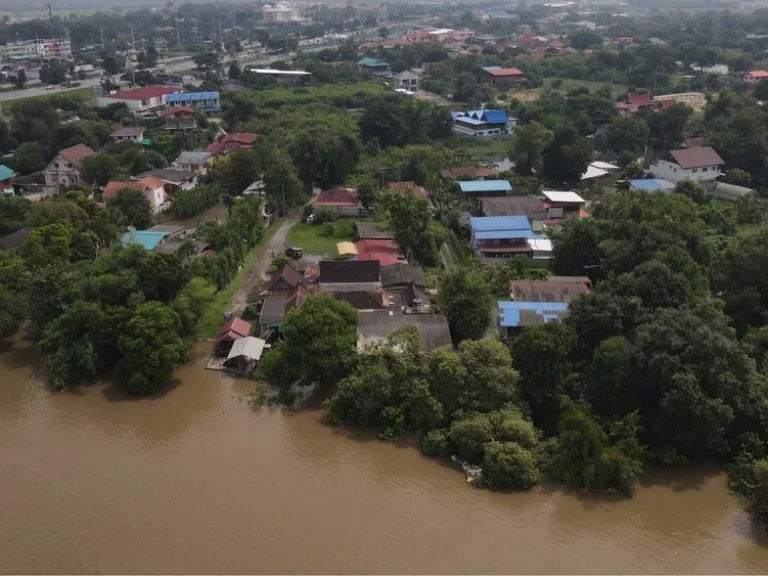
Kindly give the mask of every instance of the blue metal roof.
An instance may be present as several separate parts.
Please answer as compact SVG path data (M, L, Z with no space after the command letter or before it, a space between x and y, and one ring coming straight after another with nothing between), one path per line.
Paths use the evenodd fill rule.
M502 109L495 109L493 110L485 110L484 115L487 122L492 123L506 123L508 119L507 111Z
M366 57L358 61L358 65L366 67L375 67L388 66L387 62L376 58Z
M8 167L4 165L0 165L0 181L6 180L11 178L15 176L16 174L15 172Z
M126 232L121 238L121 243L125 246L132 244L139 244L149 251L154 250L160 243L167 234L167 232L153 231L134 231L132 232Z
M508 192L513 190L508 180L482 180L480 181L461 181L458 183L461 191L464 193L501 192Z
M651 191L657 191L662 189L661 185L654 179L631 179L630 183L632 187L642 190Z
M509 216L479 217L470 217L470 223L471 229L476 232L510 230L524 230L531 231L531 226L527 217L523 215L513 215Z
M220 93L217 91L208 91L204 92L179 93L166 95L166 102L186 102L206 100L215 100L220 99Z
M561 317L568 309L568 304L560 302L549 302L499 301L498 306L500 310L500 325L503 327L521 327L521 313L526 311L531 312L541 317L544 322L553 321L559 321Z
M475 118L468 116L461 116L454 119L464 123L474 125L483 125L487 123L485 120Z

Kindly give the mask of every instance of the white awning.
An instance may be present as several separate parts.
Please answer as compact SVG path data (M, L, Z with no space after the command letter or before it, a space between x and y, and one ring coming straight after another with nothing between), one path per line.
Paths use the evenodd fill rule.
M228 360L242 356L258 361L261 357L264 349L266 345L266 341L259 338L249 336L234 341L231 349L227 357Z

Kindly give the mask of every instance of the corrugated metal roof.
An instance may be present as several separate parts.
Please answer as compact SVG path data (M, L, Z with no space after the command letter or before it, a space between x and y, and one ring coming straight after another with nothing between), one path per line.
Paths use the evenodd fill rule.
M500 192L508 192L512 190L511 184L506 180L485 180L481 181L460 181L459 184L460 190L464 193Z
M485 217L472 217L470 220L470 225L473 231L478 232L509 230L524 230L531 231L531 226L526 216L518 215L511 215L509 216Z
M131 232L126 232L121 238L122 245L139 244L149 251L154 250L160 243L167 234L166 232L144 231L133 231Z
M242 356L258 361L261 357L266 344L265 340L258 338L249 336L234 341L231 349L227 357L228 360Z
M12 178L16 175L16 173L8 167L4 165L0 165L0 181L6 180Z
M506 111L507 110L496 109L492 110L487 110L484 112L484 116L487 122L492 123L506 123L508 119L508 115Z
M629 181L632 188L645 191L668 191L674 189L674 184L664 179L631 179Z
M543 191L542 193L548 200L552 202L575 203L584 203L585 201L582 197L575 192L571 191Z
M466 124L475 125L482 125L487 123L485 120L473 118L468 116L460 116L454 119Z
M518 327L537 324L552 321L558 321L567 313L568 303L550 302L498 302L498 306L500 310L499 322L502 327Z
M208 91L204 92L178 93L170 94L166 97L166 103L208 100L220 99L220 93L217 91Z
M477 240L498 240L521 239L529 239L535 237L533 232L530 228L527 230L492 230L476 232L474 235Z

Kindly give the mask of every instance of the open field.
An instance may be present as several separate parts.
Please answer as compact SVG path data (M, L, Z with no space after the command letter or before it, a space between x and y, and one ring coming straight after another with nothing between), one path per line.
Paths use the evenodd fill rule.
M337 243L343 241L352 241L355 237L354 221L350 219L342 219L333 223L334 231L333 236L327 236L325 232L326 225L321 225L298 223L293 227L288 236L287 243L291 246L301 247L305 254L329 255L337 255Z

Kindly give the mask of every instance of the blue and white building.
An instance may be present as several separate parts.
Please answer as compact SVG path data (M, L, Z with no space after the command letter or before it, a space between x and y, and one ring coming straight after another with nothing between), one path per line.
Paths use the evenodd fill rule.
M167 107L171 109L184 107L196 110L201 110L207 113L213 113L221 111L220 93L217 91L208 91L206 92L184 92L167 95L165 102Z
M513 134L517 123L517 119L509 116L507 111L502 109L493 109L491 110L476 110L464 112L456 112L452 113L454 122L453 129L455 133L466 135L480 137L501 137Z

